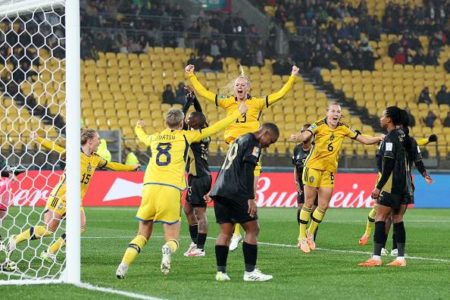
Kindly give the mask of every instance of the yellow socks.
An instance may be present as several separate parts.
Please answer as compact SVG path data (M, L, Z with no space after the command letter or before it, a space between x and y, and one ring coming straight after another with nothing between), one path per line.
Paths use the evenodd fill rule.
M320 209L321 208L316 208L313 213L311 218L311 222L309 228L308 227L308 232L313 235L316 231L319 224L320 224L324 217L325 213L326 212Z
M179 242L177 240L173 239L172 239L168 241L167 240L166 245L170 248L172 253L176 252L179 246Z
M299 240L302 239L306 239L306 228L311 216L311 208L308 208L303 205L303 206L300 212L300 216L299 235Z
M366 223L365 235L370 236L375 222L376 213L376 209L374 208L372 208L372 209L369 213L367 222Z
M239 235L241 235L240 232L240 228L241 228L240 224L235 224L234 232L233 235L241 236Z
M145 237L141 235L137 235L129 244L127 249L122 259L122 263L127 265L128 266L132 264L136 258L139 253L141 252L142 248L146 245L147 241Z
M49 246L49 247L47 251L48 253L55 254L65 245L66 235L64 232L59 239Z
M52 234L53 232L50 231L45 228L47 227L41 226L34 226L36 227L31 227L28 229L24 231L15 237L16 244L20 243L26 240L32 240L47 236Z

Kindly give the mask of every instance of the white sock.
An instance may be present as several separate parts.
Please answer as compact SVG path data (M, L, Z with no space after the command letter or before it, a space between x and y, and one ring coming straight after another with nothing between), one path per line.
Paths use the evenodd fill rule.
M377 260L381 260L381 256L375 255L374 256L373 254L372 259Z

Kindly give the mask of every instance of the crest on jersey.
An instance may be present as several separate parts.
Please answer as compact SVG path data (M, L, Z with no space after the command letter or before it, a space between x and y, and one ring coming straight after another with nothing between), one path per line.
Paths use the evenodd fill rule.
M90 172L91 172L92 168L89 162L87 166L87 171Z
M392 151L393 147L393 143L389 142L387 142L385 147L386 151Z
M260 148L255 146L253 149L252 154L253 156L258 157L259 157L260 152Z

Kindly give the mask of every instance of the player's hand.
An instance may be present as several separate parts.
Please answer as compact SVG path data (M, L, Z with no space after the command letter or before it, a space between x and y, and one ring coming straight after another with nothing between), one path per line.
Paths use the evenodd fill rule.
M248 202L248 213L250 216L251 217L255 217L257 213L257 211L256 200L254 199L249 199Z
M374 189L371 194L371 197L374 199L378 199L378 198L380 194L380 190L378 188L374 188Z
M36 140L39 136L37 132L33 131L32 133L31 131L30 137L32 140Z
M141 165L139 164L135 164L134 167L135 168L132 170L137 171L140 169Z
M425 181L429 184L432 184L433 182L433 180L430 175L426 174L425 178L424 176Z
M384 140L385 139L385 135L383 134L382 134L379 136L380 142Z
M294 142L300 142L302 140L301 137L301 133L296 133L298 134L292 134L289 139L289 141Z
M242 115L246 114L246 113L248 109L248 107L246 103L244 102L246 101L242 101L240 104L238 109L241 114Z
M195 69L195 66L191 64L189 66L188 64L185 68L185 72L188 73L193 73Z
M142 127L146 126L145 125L145 122L142 120L138 120L137 122L137 126Z
M212 202L213 200L210 196L210 192L209 192L205 195L204 196L204 200L208 203Z
M299 72L299 68L295 65L293 65L291 73L291 75L297 75Z

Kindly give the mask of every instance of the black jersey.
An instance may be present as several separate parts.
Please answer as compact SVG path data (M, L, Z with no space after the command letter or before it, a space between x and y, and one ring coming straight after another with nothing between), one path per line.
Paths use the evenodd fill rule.
M223 164L211 192L211 197L218 196L230 199L236 199L243 200L254 199L255 195L254 190L254 170L260 156L261 150L261 145L254 135L255 134L250 133L242 136L235 140L230 146Z
M383 171L385 162L384 159L390 159L394 160L394 167L382 189L384 191L390 194L402 195L406 194L410 194L411 186L410 177L408 171L408 165L406 152L404 145L405 134L399 129L395 129L388 133L381 144L379 151L379 158L381 161L381 171Z
M307 158L310 153L311 149L311 147L307 150L304 149L302 144L297 144L299 145L296 145L293 151L292 163L295 167L296 168L297 176L296 180L301 186L302 187L303 186L302 177L303 170L305 163L306 158Z
M199 177L206 176L210 176L210 171L208 161L209 145L211 141L211 137L207 137L197 143L190 144L189 161L189 174Z

